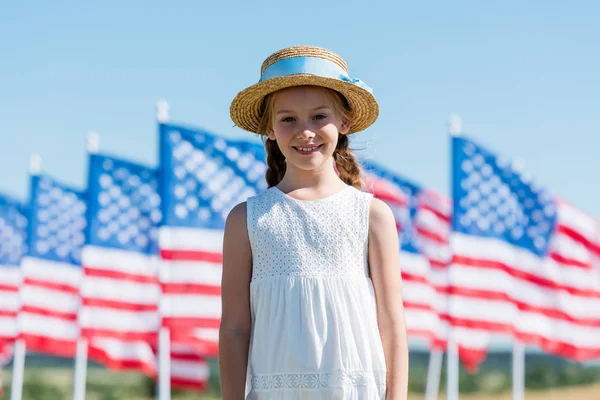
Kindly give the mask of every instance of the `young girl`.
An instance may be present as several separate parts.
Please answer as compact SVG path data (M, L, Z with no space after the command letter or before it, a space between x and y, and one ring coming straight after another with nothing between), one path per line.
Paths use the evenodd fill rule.
M407 399L408 355L399 263L399 244L394 217L386 204L361 191L361 171L348 144L348 135L366 129L378 117L378 105L369 88L362 81L348 77L346 64L341 57L325 49L304 46L284 49L273 54L263 62L260 81L239 93L231 104L231 116L236 126L266 136L268 190L235 207L227 219L223 248L222 305L219 352L220 377L224 400L374 399L403 400Z

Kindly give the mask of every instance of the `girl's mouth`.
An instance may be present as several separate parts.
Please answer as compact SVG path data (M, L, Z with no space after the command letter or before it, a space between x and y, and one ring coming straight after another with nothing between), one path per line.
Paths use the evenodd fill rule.
M313 146L315 145L311 146L292 146L298 153L304 155L308 155L313 153L319 150L322 146L322 145Z

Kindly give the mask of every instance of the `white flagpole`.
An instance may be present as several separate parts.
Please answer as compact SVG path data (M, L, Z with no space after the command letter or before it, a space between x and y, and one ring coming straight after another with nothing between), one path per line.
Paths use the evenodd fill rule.
M25 343L22 339L18 339L15 343L13 357L13 372L11 386L11 396L10 400L21 400L22 398L23 379L26 348Z
M524 400L525 386L525 345L515 338L513 341L512 368L512 400Z
M164 123L168 121L169 119L169 107L168 103L164 100L159 100L157 103L157 109L156 118L158 122Z
M88 342L86 338L80 337L77 342L75 362L74 382L73 391L73 400L85 400L87 372L88 356ZM96 132L90 131L87 136L87 146L86 146L88 154L96 154L99 150L99 136Z
M26 349L26 343L21 339L17 339L14 346L13 361L13 372L11 382L11 400L22 400L22 395ZM41 157L36 152L30 155L29 172L31 176L39 175L41 170Z
M74 400L85 400L86 388L87 360L88 347L88 343L87 339L83 338L79 338L77 342L75 365L75 367L73 397Z
M447 358L447 400L458 400L459 396L459 366L458 345L454 333L454 329L451 325L448 327ZM459 136L462 132L462 119L457 115L452 115L449 120L449 132L451 136ZM451 304L448 304L448 313L450 313ZM450 184L452 187L452 182Z
M159 358L158 375L158 400L169 400L171 393L171 375L170 366L171 357L170 334L169 328L165 327L161 327L159 333L159 339L158 354ZM168 121L169 117L169 104L164 100L157 101L156 110L156 118L159 123L164 123ZM160 263L160 259L157 259L156 262ZM159 276L160 274L160 264L159 265Z
M459 365L458 346L455 340L453 332L453 328L450 328L448 337L447 360L447 400L458 400L459 396Z
M426 387L425 400L437 400L438 398L439 387L441 371L443 362L443 351L435 349L430 351L430 356L428 370L427 382Z
M159 394L159 400L169 400L171 392L170 383L170 363L171 359L170 355L171 351L170 346L170 330L166 327L161 327L159 333Z

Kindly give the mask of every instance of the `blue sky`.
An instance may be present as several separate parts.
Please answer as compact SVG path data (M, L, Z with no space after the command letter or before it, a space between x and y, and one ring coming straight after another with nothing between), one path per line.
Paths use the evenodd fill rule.
M2 3L0 12L0 191L25 199L28 193L27 163L31 152L40 153L43 172L83 189L87 164L84 141L89 130L99 132L101 150L150 165L157 164L156 100L168 100L173 121L199 126L227 137L249 137L247 133L233 127L227 108L237 92L258 79L260 64L272 51L291 45L308 44L330 48L347 59L351 76L360 78L372 87L382 109L378 123L354 138L353 147L365 149L360 153L423 185L449 194L449 157L447 121L451 112L461 115L465 132L497 152L521 160L538 181L600 220L600 102L599 3L591 1L506 1L500 2L463 1L387 2L285 2L107 1L86 4L79 2Z

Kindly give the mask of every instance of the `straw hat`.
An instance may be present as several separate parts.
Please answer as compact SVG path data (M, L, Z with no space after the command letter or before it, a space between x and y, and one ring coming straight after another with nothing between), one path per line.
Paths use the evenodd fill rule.
M367 128L377 119L379 112L378 104L372 93L371 89L363 82L349 77L347 64L340 56L326 49L310 46L293 46L278 51L269 56L263 63L261 69L261 76L259 82L239 92L232 102L230 109L230 117L238 127L257 134L262 114L263 102L265 96L278 90L294 86L311 85L329 88L340 92L349 102L351 114L351 125L349 133L361 131Z

